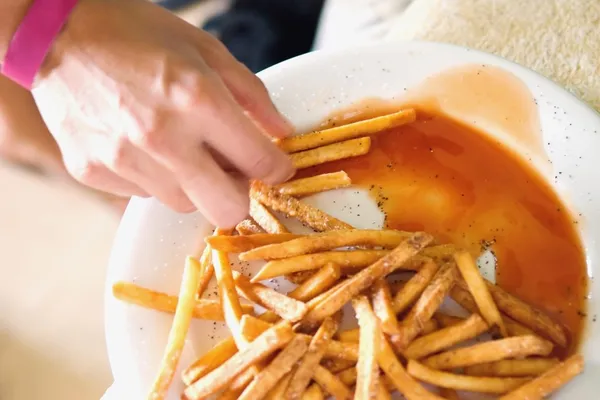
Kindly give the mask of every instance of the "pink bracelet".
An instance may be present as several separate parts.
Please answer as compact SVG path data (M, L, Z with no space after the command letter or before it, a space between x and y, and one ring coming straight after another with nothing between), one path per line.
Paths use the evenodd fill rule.
M39 70L55 39L62 29L75 5L77 4L77 0L34 0L10 42L1 70L2 74L30 90L33 84L34 79Z

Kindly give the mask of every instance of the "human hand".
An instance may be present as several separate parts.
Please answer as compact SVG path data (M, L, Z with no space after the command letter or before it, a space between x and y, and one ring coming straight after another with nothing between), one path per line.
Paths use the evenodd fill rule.
M273 105L262 82L232 57L218 40L146 0L81 0L73 12L65 29L57 39L38 76L32 93L42 116L61 149L67 169L77 180L91 187L121 195L154 196L180 213L199 209L213 224L229 228L247 216L248 210L247 188L241 183L251 178L271 183L282 182L294 173L289 157L275 146L268 137L285 137L292 129ZM237 180L229 173L233 166L245 179Z

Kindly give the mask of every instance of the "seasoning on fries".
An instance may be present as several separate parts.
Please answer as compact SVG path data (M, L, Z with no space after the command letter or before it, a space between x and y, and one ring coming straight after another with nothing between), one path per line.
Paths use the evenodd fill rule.
M347 173L343 171L328 173L311 177L303 178L290 181L274 186L281 193L290 196L299 197L311 195L316 193L348 187L351 185L351 180Z
M236 231L241 235L250 235L264 233L265 231L257 222L250 218L249 218L242 221L236 225Z
M363 155L369 152L371 144L371 138L365 136L364 138L354 139L336 143L304 151L291 154L290 157L295 168L302 169L329 162Z

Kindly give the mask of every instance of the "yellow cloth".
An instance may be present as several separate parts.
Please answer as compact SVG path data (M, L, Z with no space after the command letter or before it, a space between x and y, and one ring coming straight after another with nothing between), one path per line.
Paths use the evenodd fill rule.
M452 43L492 53L532 69L558 83L595 108L600 112L600 0L415 0L404 12L396 18L386 36L387 40L422 40Z

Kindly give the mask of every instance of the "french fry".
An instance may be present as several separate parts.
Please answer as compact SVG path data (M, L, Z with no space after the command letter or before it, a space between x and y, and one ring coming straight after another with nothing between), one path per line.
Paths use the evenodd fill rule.
M531 356L547 356L553 350L553 343L535 336L518 336L481 343L470 346L444 352L430 357L424 360L422 363L428 367L440 370L446 370L502 360L508 358L513 358Z
M382 385L380 385L379 387L378 385L376 399L379 400L392 400L391 393Z
M308 386L313 376L316 366L318 366L326 351L327 347L336 331L338 325L333 319L329 318L325 320L311 340L308 350L295 369L292 377L285 393L285 398L289 400L300 400L305 390Z
M209 245L205 247L200 258L201 271L201 275L196 298L200 299L203 295L211 281L214 274L214 268L212 264L212 251Z
M317 383L312 383L304 393L301 398L301 400L324 400L325 398L323 392L320 387Z
M241 235L245 235L264 234L265 231L257 222L250 218L249 218L242 221L236 225L236 231Z
M290 217L293 217L304 223L316 231L341 230L345 230L352 229L352 226L344 222L325 213L319 209L302 202L290 196L279 193L276 189L258 181L253 181L250 190L250 196L273 210L281 212Z
M356 360L352 361L352 360L337 359L332 358L326 359L322 361L321 365L326 368L331 372L335 374L339 373L352 367L356 366ZM354 383L350 384L353 385Z
M144 288L131 283L123 282L117 282L113 284L112 290L114 297L125 302L151 309L171 314L175 313L179 298L174 296ZM192 318L217 321L223 321L224 318L220 303L214 300L199 299L194 301ZM254 308L250 305L241 305L243 313L251 313Z
M254 282L290 274L295 272L318 269L329 263L333 263L342 267L364 268L372 264L383 257L389 254L389 251L383 250L358 250L354 251L334 251L303 255L277 260L267 262L257 273L252 280Z
M444 313L436 312L434 315L434 320L436 320L442 328L447 328L464 322L467 319L465 318L449 315Z
M239 351L220 366L187 387L185 391L185 396L191 400L198 400L209 396L224 388L242 372L252 365L268 356L277 350L285 346L296 336L288 322L281 322L268 329L253 341L251 345Z
M457 324L418 338L411 343L402 354L408 359L420 359L427 356L448 348L454 345L473 338L488 330L490 326L477 314L472 314L469 318Z
M238 350L235 344L233 337L228 337L220 342L183 371L182 376L182 380L186 385L190 385L196 381L221 365L234 355Z
M306 196L326 191L349 187L351 184L351 180L345 171L337 171L339 172L327 173L310 177L297 179L273 186L281 193L290 196L299 197Z
M464 372L468 375L479 376L516 377L539 376L559 363L558 358L528 358L526 359L508 359L490 363L474 365L466 368Z
M435 319L430 319L426 321L425 321L423 325L423 327L420 333L420 337L421 336L427 335L434 332L438 330L439 326L439 325Z
M339 341L342 342L346 342L357 343L359 342L360 332L359 328L354 328L356 329L352 329L339 332L337 336Z
M315 273L315 272L311 270L308 270L304 271L300 271L285 275L285 278L289 281L297 285L300 285L305 282L312 277Z
M396 247L404 240L410 237L411 233L402 231L392 230L368 230L352 229L345 231L333 231L308 235L283 243L273 244L253 249L240 254L240 259L244 261L257 260L270 260L286 258L308 254L316 253L349 246L378 247L388 249L392 249Z
M356 314L360 328L359 355L356 368L357 372L357 379L354 400L368 400L374 397L378 390L379 384L379 368L377 362L377 357L376 350L379 346L380 337L376 319L371 318L373 311L366 296L358 296L351 301Z
M338 373L337 376L344 384L350 387L354 385L355 385L358 375L357 368L353 366L353 367L348 368L343 370Z
M332 263L328 263L311 276L310 278L301 284L288 294L289 297L302 301L308 301L332 287L337 282L341 276L341 268L336 264Z
M582 356L577 354L555 366L538 377L500 398L499 400L541 400L557 390L583 371L584 367L584 361Z
M274 388L270 390L268 394L265 396L265 400L278 400L283 399L289 383L292 377L293 370L286 374L277 383Z
M212 250L212 259L217 281L219 296L223 312L226 325L230 329L238 347L244 346L247 343L240 333L240 329L239 325L243 312L237 293L229 260L227 253L216 250Z
M282 139L279 143L280 148L289 153L310 149L346 140L377 133L387 129L415 121L416 119L416 113L414 109L406 109L391 114L356 122L306 134L293 136L288 138Z
M259 283L252 283L248 278L234 270L233 275L237 290L243 297L261 306L274 312L282 318L292 322L298 322L308 311L308 306L304 303L287 296Z
M438 271L409 313L401 323L398 334L391 336L390 339L398 351L404 351L413 339L417 337L422 331L425 322L431 319L456 281L457 273L454 263L445 263Z
M319 147L312 149L291 154L290 157L295 168L300 169L311 167L333 161L360 156L369 152L371 144L371 138L365 136L364 138L354 139Z
M352 392L338 377L333 374L328 370L322 366L318 364L315 368L313 379L320 385L323 390L333 396L337 400L348 400L352 398Z
M455 374L432 369L414 360L409 360L407 367L408 374L421 381L435 385L444 388L494 394L501 394L506 393L522 385L529 380L525 378L508 378L486 377L475 377Z
M373 309L377 317L379 318L381 327L386 334L394 334L398 333L399 327L394 308L389 287L385 279L381 279L374 283L372 299L373 305Z
M344 285L346 281L342 280L326 291L318 295L307 302L309 309L313 309L319 306L323 301L325 299L329 297L333 294L340 288Z
M440 395L444 397L445 399L450 400L460 400L460 398L458 394L455 390L446 388L441 388L440 391Z
M265 206L255 199L251 198L249 211L252 218L264 231L268 233L273 234L290 233L287 229Z
M561 325L553 320L548 315L517 298L513 296L496 285L486 282L492 296L499 309L513 319L531 329L538 334L551 340L562 348L566 347L567 343L567 339L565 331Z
M415 302L436 274L439 268L438 264L432 260L428 260L412 278L406 282L400 290L396 292L393 301L394 311L398 314L404 311Z
M248 251L258 247L289 241L304 236L291 233L275 234L259 233L243 236L210 236L205 239L206 242L212 249L222 251L226 253L239 253Z
M502 336L507 337L509 336L498 309L495 304L482 276L473 258L468 252L462 251L454 254L454 258L457 266L466 284L478 307L480 313L490 326L496 325L499 329Z
M187 256L180 288L179 297L175 313L158 373L153 383L148 399L159 400L165 398L173 378L185 343L185 339L192 319L196 295L201 276L201 266L198 260Z
M408 260L415 255L431 242L433 238L429 235L425 233L415 233L388 254L371 265L345 281L336 291L322 301L318 307L311 309L303 321L308 325L317 323L327 317L332 315L341 309L348 301L367 288L378 279L382 278L400 268Z
M239 400L247 400L262 399L277 383L283 376L291 370L293 366L304 354L308 348L308 339L297 334L296 337L275 357L271 363L259 373L240 395Z
M472 296L467 289L464 289L459 286L462 282L459 280L457 285L451 290L450 295L452 299L466 310L472 313L478 313L478 308ZM503 323L505 326L510 337L511 336L535 335L536 334L530 329L502 314Z

